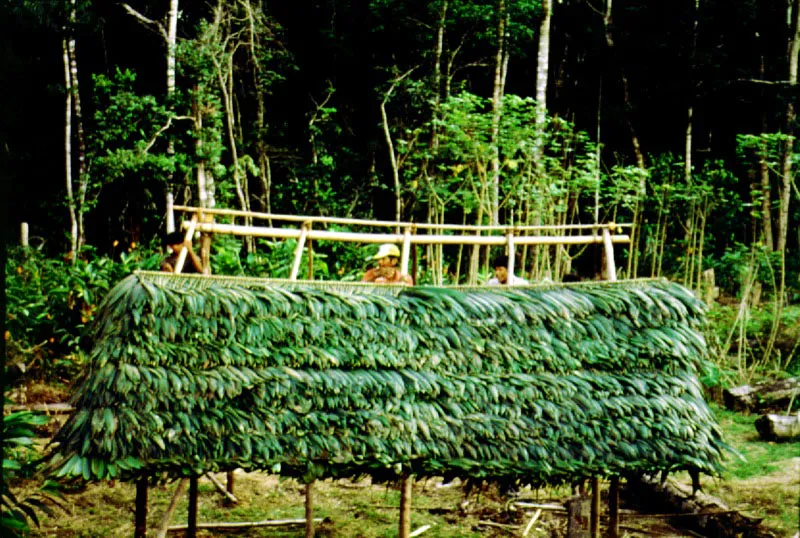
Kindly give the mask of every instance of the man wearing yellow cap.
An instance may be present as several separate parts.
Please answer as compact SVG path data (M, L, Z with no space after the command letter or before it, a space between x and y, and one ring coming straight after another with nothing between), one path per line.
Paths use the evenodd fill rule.
M412 285L414 284L413 279L408 275L402 275L398 267L399 259L401 254L399 248L393 244L382 244L379 248L378 252L369 259L378 262L378 267L367 270L362 279L362 282L387 283L394 283Z

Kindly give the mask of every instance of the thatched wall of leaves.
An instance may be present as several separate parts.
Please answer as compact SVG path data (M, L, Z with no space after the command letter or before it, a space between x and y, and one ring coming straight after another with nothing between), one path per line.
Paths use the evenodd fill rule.
M401 464L418 475L451 475L552 483L581 477L643 471L690 469L718 473L724 444L695 375L696 362L707 353L700 330L704 307L683 287L663 281L576 284L568 286L462 289L344 285L339 287L248 279L137 273L124 280L106 297L96 324L88 373L74 396L75 412L57 435L54 461L59 474L98 479L156 473L169 476L235 469L264 470L307 478L369 474L378 477L394 474Z

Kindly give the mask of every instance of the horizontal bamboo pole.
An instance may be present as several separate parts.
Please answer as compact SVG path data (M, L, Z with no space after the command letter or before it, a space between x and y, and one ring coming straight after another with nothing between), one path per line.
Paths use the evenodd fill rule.
M195 230L203 232L246 236L299 239L302 233L300 229L265 227L211 223L197 223ZM367 243L401 243L404 239L404 234L392 233L375 233L337 232L321 230L308 230L305 235L305 240L320 240ZM494 245L507 245L507 237L497 236L420 234L422 235L411 235L408 240L412 244ZM595 235L565 236L514 236L514 245L598 244L602 244L604 240L601 234ZM629 243L630 237L627 233L610 236L612 243ZM190 224L184 222L184 228Z
M333 217L321 217L264 213L222 208L200 208L191 206L175 205L172 209L179 211L219 215L237 216L293 222L313 222L370 226L379 227L394 227L424 229L455 230L484 231L503 231L512 230L516 232L523 231L560 230L587 230L608 228L614 230L618 228L630 228L634 225L627 223L589 224L561 225L519 226L493 225L469 225L416 223Z

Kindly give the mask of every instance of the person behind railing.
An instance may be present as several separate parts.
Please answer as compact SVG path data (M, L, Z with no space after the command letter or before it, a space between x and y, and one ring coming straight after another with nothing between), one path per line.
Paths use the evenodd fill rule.
M410 285L414 284L413 278L408 275L402 274L398 266L401 253L399 249L396 245L387 243L380 245L378 252L369 259L377 262L378 266L367 270L362 278L362 282L384 283L394 283Z
M493 263L495 276L486 283L489 285L526 285L530 283L525 279L508 273L508 264L509 260L508 256L503 255L496 258Z
M164 239L164 245L170 248L172 253L163 260L161 264L161 271L174 273L180 253L185 247L187 250L187 255L182 268L181 273L203 273L203 266L201 261L198 257L192 250L190 241L186 240L183 233L179 231L175 231L166 235Z

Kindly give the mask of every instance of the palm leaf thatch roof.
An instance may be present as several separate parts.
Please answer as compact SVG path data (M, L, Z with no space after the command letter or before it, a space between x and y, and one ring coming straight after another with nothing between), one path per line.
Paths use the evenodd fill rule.
M369 474L376 478L394 476L401 465L418 476L439 475L549 483L590 476L689 469L718 474L725 443L698 383L695 366L707 353L701 330L705 308L684 287L661 280L534 287L435 288L317 284L140 272L126 278L107 295L96 322L88 371L73 399L76 410L57 434L53 463L59 475L99 479L158 474L169 477L235 469L266 470L305 479Z

